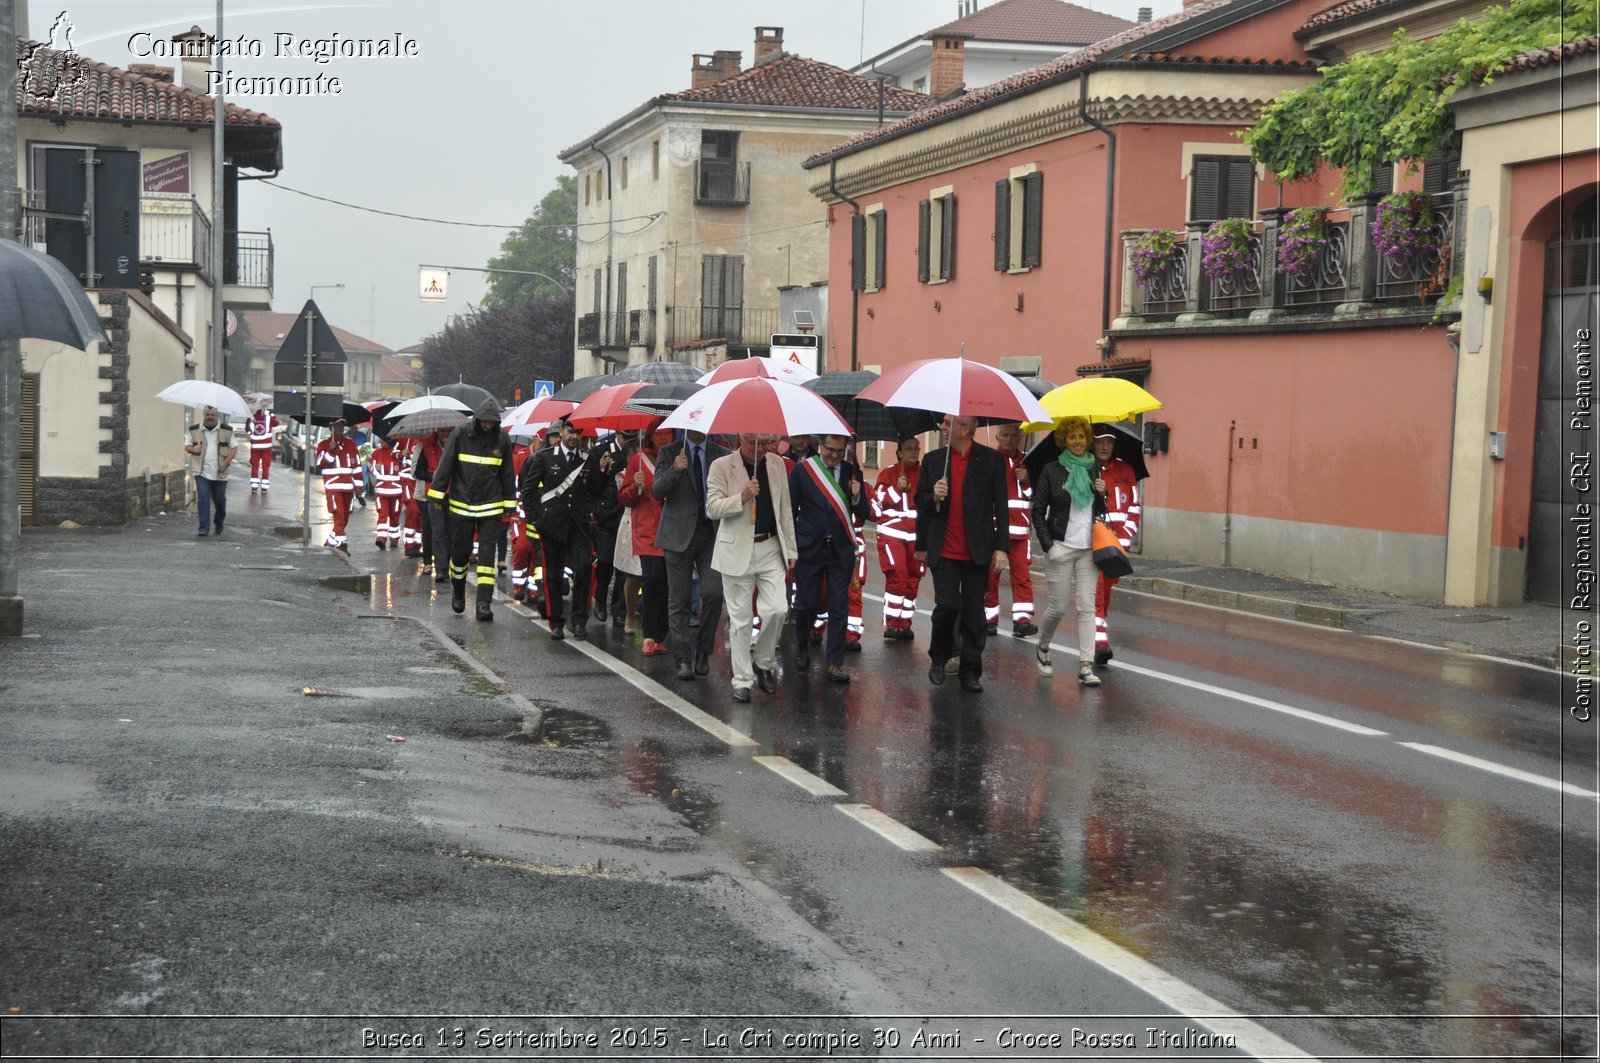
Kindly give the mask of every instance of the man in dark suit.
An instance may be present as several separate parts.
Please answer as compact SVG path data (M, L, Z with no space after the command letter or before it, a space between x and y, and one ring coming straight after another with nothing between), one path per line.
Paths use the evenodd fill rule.
M832 682L847 683L852 677L843 669L848 613L849 586L857 552L856 522L868 518L870 505L859 467L845 460L850 440L842 435L823 436L818 455L797 463L791 473L789 485L793 509L798 560L794 569L795 595L795 666L801 672L810 668L809 633L819 608L823 582L826 577L828 625L826 643L827 676Z
M722 577L712 566L718 524L706 516L706 489L710 463L731 452L725 447L708 440L703 432L687 431L684 438L660 448L650 493L663 504L655 544L663 550L667 572L668 616L668 645L676 661L678 678L684 681L707 675L722 610ZM695 573L700 579L700 620L698 629L690 628L690 605Z
M973 441L975 422L972 417L947 417L942 426L948 432L949 446L932 451L923 458L917 489L916 557L925 563L934 579L935 595L929 678L934 685L944 684L944 663L951 655L957 621L961 628L960 681L963 690L981 691L982 655L987 632L983 603L990 566L1003 573L1008 562L1008 466L999 452Z
M593 562L592 517L593 500L602 480L593 460L581 447L581 432L562 420L552 425L552 432L559 432L559 443L530 455L520 473L521 495L530 535L537 533L544 552L546 610L552 640L564 640L566 617L564 599L567 589L565 570L572 570L572 636L581 642L586 636Z

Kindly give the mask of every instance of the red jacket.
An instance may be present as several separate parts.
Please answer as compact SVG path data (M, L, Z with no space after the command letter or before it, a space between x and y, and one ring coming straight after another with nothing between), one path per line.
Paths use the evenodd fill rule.
M404 467L403 461L388 444L381 444L370 451L368 463L374 479L374 493L379 496L388 497L401 497L403 493Z
M872 494L872 511L879 537L915 543L916 515L915 499L920 473L920 466L914 466L905 474L909 485L903 493L898 489L898 482L902 471L897 462L879 472Z
M358 449L354 441L348 437L335 438L331 436L316 445L316 465L321 472L325 491L355 491L362 476Z
M1016 476L1016 470L1022 467L1025 456L1021 450L1013 452L998 451L1008 466L1007 488L1009 527L1009 537L1014 540L1028 538L1032 533L1032 504L1033 490L1031 484L1020 483Z
M618 492L618 500L632 510L633 550L636 556L665 556L663 551L655 543L663 504L651 494L656 456L642 451L632 455L624 472ZM642 469L644 473L644 485L642 489L635 488L635 477Z
M1106 485L1106 523L1116 534L1121 544L1126 548L1130 546L1138 530L1142 512L1135 471L1130 464L1118 458L1113 458L1102 467L1101 476Z
M273 447L276 431L280 426L279 420L268 411L259 411L247 420L245 427L249 436L252 451L270 451Z

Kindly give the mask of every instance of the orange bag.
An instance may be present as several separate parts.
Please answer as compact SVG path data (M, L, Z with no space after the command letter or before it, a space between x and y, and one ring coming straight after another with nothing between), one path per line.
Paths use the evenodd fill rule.
M1104 574L1113 579L1131 575L1133 571L1132 566L1125 549L1121 545L1115 533L1102 520L1096 520L1092 527L1091 545L1093 560L1097 568Z

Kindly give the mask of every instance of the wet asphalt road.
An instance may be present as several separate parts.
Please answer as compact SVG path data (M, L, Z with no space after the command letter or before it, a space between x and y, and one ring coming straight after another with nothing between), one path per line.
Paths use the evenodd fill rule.
M90 610L68 640L74 602L29 601L49 629L6 686L62 702L11 727L4 822L13 964L5 1002L92 1011L392 1011L427 1004L442 1011L884 1013L907 1055L995 1054L998 1026L1110 1036L1132 1030L1217 1030L1212 1003L1319 1057L1594 1053L1596 801L1415 749L1423 745L1594 790L1594 731L1566 733L1553 672L1150 598L1119 595L1112 621L1118 656L1103 688L1084 691L1072 680L1069 635L1059 636L1054 681L1036 676L1030 646L1002 635L988 651L983 695L927 685L924 643L884 643L869 597L867 640L848 688L785 669L778 696L734 705L724 658L691 684L605 624L588 648L552 644L540 626L502 603L492 626L455 616L416 563L371 547L369 509L352 519L353 568L373 575L369 594L283 588L290 574L238 571L241 616L280 616L260 670L212 674L196 595L141 578L142 610ZM266 529L298 520L298 490L262 503L236 494L232 521L254 556L321 572L347 571L334 557L301 558ZM1069 946L1039 928L1058 911L1178 981L1135 984L1113 973L1119 950ZM31 576L83 596L118 584L119 547ZM905 851L840 809L873 808L929 840L925 851ZM993 874L1046 914L996 906L961 878L972 868ZM732 748L670 709L657 694L685 701L754 740ZM507 689L544 711L544 742L519 742ZM754 758L788 759L842 793L810 795ZM375 617L428 623L496 677L466 675L425 628ZM281 689L292 674L353 696L318 700ZM195 703L245 710L232 728L184 714ZM209 926L233 918L249 931L216 956ZM917 1029L962 1033L960 1046L911 1048ZM95 646L111 639L133 665L97 671ZM215 1037L176 1042L192 1053L237 1048ZM183 705L150 690L184 674ZM1053 1022L959 1018L982 1015L1081 1016ZM279 1038L264 1048L305 1052L305 1039ZM344 1030L314 1043L349 1050ZM411 734L408 745L383 745L387 730ZM133 737L108 718L137 717ZM1174 1055L1237 1055L1205 1046ZM216 813L238 817L216 837Z
M1080 689L1070 671L1071 635L1058 632L1054 680L1036 675L1030 645L1003 634L990 642L982 695L927 684L924 643L883 642L870 597L864 653L846 659L857 679L845 688L793 671L786 634L779 695L733 704L725 658L714 660L709 679L677 681L669 658L642 658L635 639L591 620L592 645L758 742L756 754L784 757L933 841L941 851L919 858L930 882L937 867L980 867L1194 986L1307 1050L1326 1055L1593 1053L1595 1044L1592 1014L1595 995L1595 800L1442 758L1422 745L1594 790L1595 733L1565 719L1553 671L1142 596L1120 595L1113 616L1117 658L1101 689ZM861 853L858 826L842 818L797 821L792 798L774 778L733 785L721 743L669 738L683 729L632 695L585 697L579 711L609 728L620 766L646 791L676 793L687 816L871 969L898 973L891 981L915 1004L942 1011L970 998L971 977L1002 987L1019 954L999 955L947 888L913 898L869 866L907 860L881 839ZM554 658L586 661L507 609L493 627L450 618L413 562L360 562L396 574L372 595L375 610L423 608L524 689L538 689ZM1030 948L1024 978L991 998L1003 1011L1114 1014L1130 1010L1125 986L1058 984L1040 974L1061 963ZM939 970L966 971L966 986L940 985Z

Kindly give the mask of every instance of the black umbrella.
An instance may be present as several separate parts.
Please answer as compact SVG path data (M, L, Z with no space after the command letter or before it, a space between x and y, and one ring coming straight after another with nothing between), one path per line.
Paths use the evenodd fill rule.
M106 340L98 312L80 284L58 259L24 247L8 239L0 239L0 338L32 338L56 341L83 350L92 343Z
M1041 377L1035 376L1019 376L1018 379L1021 384L1037 397L1041 398L1046 394L1055 389L1058 385Z
M878 378L878 374L863 370L838 370L823 374L801 385L827 400L856 430L856 438L897 442L906 438L937 429L942 419L941 414L920 410L887 407L878 402L855 398L859 392Z
M1117 433L1112 456L1126 461L1133 469L1137 480L1145 479L1149 475L1143 451L1142 439L1133 426L1118 422L1109 422L1110 427ZM1032 480L1037 480L1043 467L1059 458L1062 450L1055 440L1054 433L1049 433L1024 456L1024 463Z
M551 397L558 401L578 403L589 397L602 387L621 382L614 374L599 374L575 379L554 392Z
M702 389L701 385L693 383L673 383L671 384L651 384L635 393L628 401L623 404L623 409L660 414L665 416Z
M475 410L486 400L498 401L487 390L477 386L459 382L431 389L431 394L445 396L456 399L467 405L470 409Z

